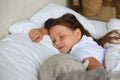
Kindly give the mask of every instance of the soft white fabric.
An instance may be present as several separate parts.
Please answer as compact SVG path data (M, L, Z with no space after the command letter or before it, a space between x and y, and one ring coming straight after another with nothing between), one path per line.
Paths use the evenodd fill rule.
M39 28L39 26L38 26L32 22L31 22L27 20L22 20L20 21L15 23L10 26L9 27L9 33L23 33L28 34L29 31L34 28Z
M70 9L54 4L50 4L44 8L39 12L33 16L32 17L30 20L23 20L19 22L14 23L14 24L9 27L9 32L11 33L13 33L1 41L0 42L0 80L8 80L8 76L9 78L9 80L37 80L38 75L38 71L40 67L40 66L46 58L54 54L58 53L58 52L52 45L52 43L49 37L47 36L44 37L42 42L35 44L37 43L32 43L27 34L28 34L29 31L34 28L42 27L46 18L55 17L55 16L58 17L65 13L69 12L73 13L78 16L79 20L81 20L81 22L86 28L87 29L92 29L89 31L93 32L94 28L93 30L94 27L88 20L79 14ZM40 22L40 23L38 22L39 20ZM16 34L19 33L21 34Z
M106 29L107 22L100 21L96 20L89 20L94 26L95 30L93 36L94 38L98 39L104 36L107 32L107 27Z
M110 80L119 80L120 79L119 74L120 76L120 44L110 44L108 43L103 46L107 49L106 50L105 61L106 69L109 73Z
M0 80L9 80L7 79L12 80L38 80L38 72L41 66L41 65L45 59L46 59L52 55L56 54L57 53L59 52L55 49L46 47L45 45L40 42L41 43L35 43L31 42L30 37L29 39L28 35L22 34L12 34L0 41ZM44 38L44 39L48 37L47 36L45 37Z
M52 43L48 36L45 36L47 37L43 39L43 42L39 43L32 43L28 36L28 35L25 36L30 30L34 28L43 27L44 22L49 18L56 18L66 13L73 13L85 28L87 30L91 33L93 37L98 38L104 35L105 33L110 31L114 29L119 29L120 31L120 19L111 19L107 24L107 30L105 26L106 26L106 23L95 21L90 21L78 13L68 8L55 4L48 4L48 5L31 17L30 20L22 20L24 21L17 22L9 27L9 32L12 33L12 34L1 41L0 42L0 80L8 80L8 78L9 76L9 80L37 80L37 72L39 68L39 67L46 58L54 54L54 52L58 52L57 49L56 51L52 45ZM109 57L105 56L109 59L105 59L109 62L106 65L109 72L112 68L113 72L110 73L113 74L115 69L115 72L119 71L119 63L116 67L115 64L120 62L117 59L119 56L115 56L118 54L119 55L119 51L118 48L114 47L115 48L108 47L107 50L108 50L107 53L111 55L111 54L113 55ZM116 60L116 63L112 62L112 66L110 60L114 60L115 58ZM22 34L15 34L17 33L24 33ZM113 57L113 56L115 53L117 54ZM114 67L114 71L113 69ZM17 77L14 77L15 76Z
M43 27L45 21L50 18L57 18L61 16L66 13L70 13L74 14L77 18L87 31L89 31L94 38L99 38L103 36L106 32L107 31L106 28L106 23L101 21L91 20L86 19L85 17L74 11L73 10L63 6L56 4L50 3L52 4L49 4L43 8L43 9L39 11L30 18L30 20L24 21L26 20L20 21L15 23L9 27L9 32L12 33L23 33L27 34L30 30L34 28L38 28Z
M86 37L88 36L83 35L82 39L76 44L75 44L70 52L70 54L75 56L78 57L81 62L86 58L88 57L92 57L91 56L95 58L101 63L103 63L105 51L105 49L100 46L94 41L93 40L91 37Z
M108 32L113 31L111 30L119 29L120 31L120 19L110 19L107 24L107 28Z
M31 17L30 21L33 22L39 26L42 25L44 25L44 23L47 19L52 18L57 18L61 16L66 13L71 13L75 15L80 22L84 27L84 28L90 32L90 33L94 33L95 30L93 25L87 20L89 19L87 19L83 16L69 8L56 4L50 3L52 4L49 4L46 6L41 10Z

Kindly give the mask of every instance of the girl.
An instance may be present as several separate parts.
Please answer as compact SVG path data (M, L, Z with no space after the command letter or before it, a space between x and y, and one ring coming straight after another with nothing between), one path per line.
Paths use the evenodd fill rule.
M41 40L43 35L48 34L49 34L53 42L54 47L58 49L61 53L68 54L68 53L72 55L78 57L81 62L85 62L87 59L89 62L89 64L87 69L90 70L95 68L98 67L102 66L104 58L105 50L100 46L90 37L87 37L91 35L83 28L83 27L74 15L70 14L64 14L64 15L56 19L51 18L46 21L44 27L45 25L45 28L39 29L35 29L31 30L31 32L29 34L32 40L36 42L40 41ZM34 35L34 32L38 34ZM87 35L84 35L85 34Z

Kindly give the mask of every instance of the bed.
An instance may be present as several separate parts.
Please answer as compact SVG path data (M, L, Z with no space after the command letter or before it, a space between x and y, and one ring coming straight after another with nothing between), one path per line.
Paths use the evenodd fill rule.
M73 10L59 4L53 3L49 3L41 9L28 19L20 20L10 24L8 30L10 34L0 40L0 80L38 80L39 74L38 74L41 67L41 66L46 59L51 56L59 53L52 45L52 43L49 36L48 35L44 36L42 41L38 43L33 43L30 39L28 35L28 33L31 29L43 27L44 22L49 18L56 18L60 16L65 13L70 13L74 14L84 27L85 29L89 31L94 38L99 38L103 36L110 31L114 30L115 29L120 30L120 20L118 19L111 19L107 22L100 21L96 20L91 20L86 18ZM120 78L119 76L120 72L120 62L119 64L120 56L120 44L105 44L104 46L106 49L105 62L106 70L108 71L108 75L110 79L111 80L119 80Z

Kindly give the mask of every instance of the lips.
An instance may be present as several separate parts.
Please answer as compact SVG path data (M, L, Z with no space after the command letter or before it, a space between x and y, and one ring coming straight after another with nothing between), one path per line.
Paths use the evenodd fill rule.
M61 51L64 47L65 46L61 46L57 48L60 50Z

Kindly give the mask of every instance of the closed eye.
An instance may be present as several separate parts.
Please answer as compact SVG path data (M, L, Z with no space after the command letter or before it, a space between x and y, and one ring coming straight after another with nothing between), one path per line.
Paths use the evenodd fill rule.
M59 38L63 38L64 36L65 35L60 35Z
M52 40L52 41L54 44L56 40Z

